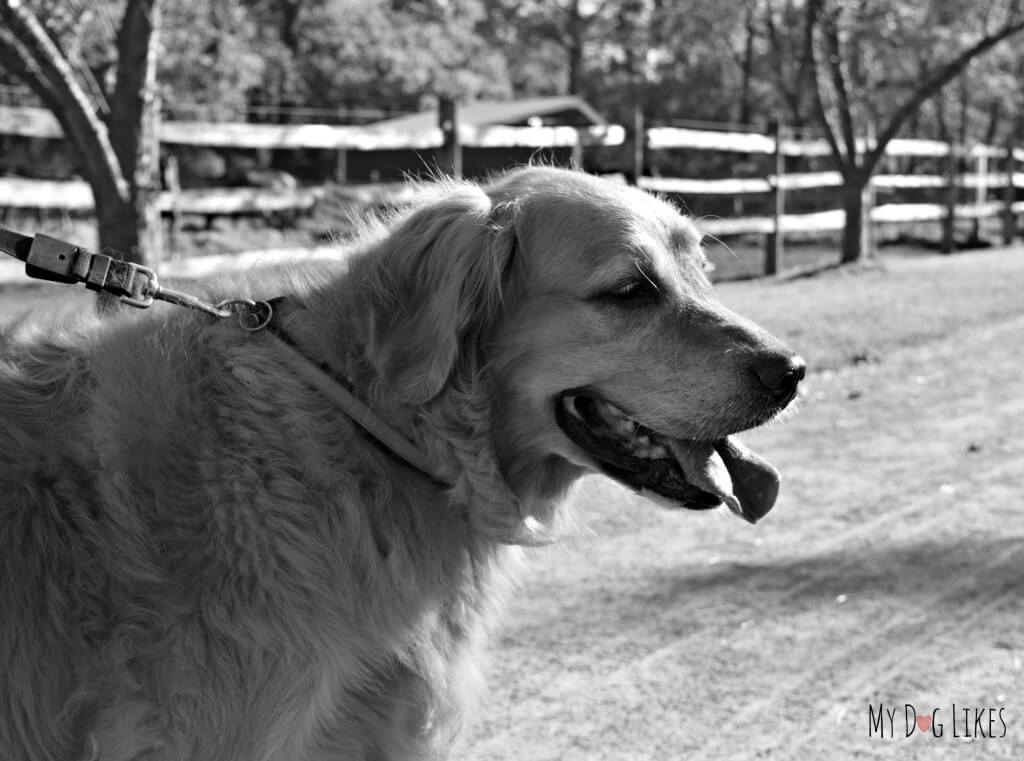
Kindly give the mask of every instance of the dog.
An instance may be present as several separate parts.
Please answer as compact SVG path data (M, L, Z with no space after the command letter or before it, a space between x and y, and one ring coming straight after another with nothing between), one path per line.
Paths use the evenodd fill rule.
M710 286L698 231L673 205L637 189L569 170L527 166L483 183L439 182L411 209L364 231L350 256L254 273L208 286L212 296L274 301L274 331L245 331L236 321L162 305L138 316L76 317L42 331L30 320L7 330L0 346L0 616L0 759L233 761L436 758L449 753L468 703L479 693L482 648L512 586L523 546L550 542L571 485L587 473L602 473L673 508L725 507L753 523L775 503L779 474L732 435L775 418L795 396L805 363L779 340L721 305ZM309 365L332 374L383 428L410 444L437 472L427 472L400 458L309 378Z

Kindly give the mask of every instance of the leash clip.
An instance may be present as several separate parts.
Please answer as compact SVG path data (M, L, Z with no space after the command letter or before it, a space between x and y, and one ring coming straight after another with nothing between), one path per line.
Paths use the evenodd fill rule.
M151 268L135 265L137 274L141 275L132 295L121 297L122 302L137 308L148 308L155 300L159 300L210 314L219 318L227 318L233 314L237 316L239 327L248 332L256 332L264 328L273 317L273 307L267 301L256 301L248 299L227 299L214 304L203 300L190 294L161 286L157 274Z

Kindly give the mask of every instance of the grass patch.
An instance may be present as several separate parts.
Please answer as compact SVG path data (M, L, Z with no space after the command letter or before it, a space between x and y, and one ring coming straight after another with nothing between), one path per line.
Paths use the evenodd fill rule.
M827 270L815 276L718 284L718 290L724 304L759 323L789 343L807 359L813 370L832 369L846 364L874 361L893 349L947 337L965 328L988 324L1024 312L1024 249L1004 248L945 256L932 254L886 255L865 266Z

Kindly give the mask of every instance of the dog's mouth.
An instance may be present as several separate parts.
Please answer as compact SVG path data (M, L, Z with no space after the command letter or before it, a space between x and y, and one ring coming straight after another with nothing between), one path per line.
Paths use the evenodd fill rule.
M669 438L646 427L606 400L582 391L567 391L557 397L555 415L557 423L570 440L594 458L604 473L634 490L653 492L669 500L672 505L694 510L707 510L724 504L733 512L751 523L757 521L773 508L779 489L779 474L769 463L731 437L708 442Z

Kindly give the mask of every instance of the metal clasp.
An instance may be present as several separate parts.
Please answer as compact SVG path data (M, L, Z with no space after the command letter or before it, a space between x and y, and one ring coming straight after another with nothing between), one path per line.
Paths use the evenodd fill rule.
M137 308L149 308L161 290L157 274L154 270L142 265L133 264L133 292L131 296L124 295L120 297L121 302ZM144 276L142 281L136 288L135 284L139 275Z
M133 280L133 296L121 296L122 302L137 308L147 308L153 304L154 300L159 300L210 314L219 318L227 318L233 314L237 315L240 327L249 332L255 332L265 328L273 316L273 307L267 301L256 301L248 299L229 299L213 304L190 294L161 286L157 274L150 268L135 264L136 274L141 276L138 287Z

